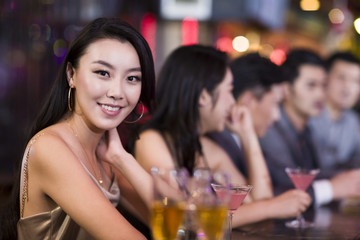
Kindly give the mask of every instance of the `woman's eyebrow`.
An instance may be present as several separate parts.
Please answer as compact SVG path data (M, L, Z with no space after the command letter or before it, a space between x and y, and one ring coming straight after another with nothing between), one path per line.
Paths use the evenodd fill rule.
M135 72L136 71L141 72L141 67L133 67L135 68L131 68L127 69L127 72Z
M106 66L111 69L114 69L115 67L109 63L105 61L101 60L98 60L91 63L95 63L100 64Z
M100 64L105 66L113 70L114 69L116 68L111 64L105 61L102 60L98 60L96 61L91 62L94 64ZM130 68L125 71L129 72L132 72L137 71L141 72L141 67L132 67L134 68Z

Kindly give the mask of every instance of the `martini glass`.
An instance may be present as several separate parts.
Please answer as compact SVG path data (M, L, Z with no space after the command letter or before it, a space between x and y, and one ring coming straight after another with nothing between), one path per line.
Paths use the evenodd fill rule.
M245 198L252 188L252 187L253 186L249 185L230 184L230 200L228 210L228 220L227 239L231 239L232 229L232 219L235 212L242 203ZM217 195L220 199L224 198L225 189L226 187L222 185L216 184L212 184L212 186Z
M288 175L297 190L298 189L304 191L308 190L307 189L313 181L314 179L320 171L319 169L312 169L290 168L286 168L285 171ZM286 226L290 228L305 228L312 227L314 223L306 221L301 213L295 220L291 221L285 223Z

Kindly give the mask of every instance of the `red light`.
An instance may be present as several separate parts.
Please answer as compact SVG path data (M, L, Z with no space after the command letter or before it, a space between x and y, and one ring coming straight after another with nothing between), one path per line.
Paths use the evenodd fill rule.
M286 54L284 50L280 49L275 49L270 55L270 60L274 63L278 65L281 65L286 59Z
M219 50L229 53L233 52L232 39L229 37L223 37L219 38L216 42L216 46Z
M197 20L193 18L184 18L182 22L182 44L184 45L188 45L197 44L198 42L198 20Z
M149 13L148 13L146 14L145 14L141 22L141 32L143 36L146 40L152 52L154 58L155 58L156 38L156 20L153 14Z

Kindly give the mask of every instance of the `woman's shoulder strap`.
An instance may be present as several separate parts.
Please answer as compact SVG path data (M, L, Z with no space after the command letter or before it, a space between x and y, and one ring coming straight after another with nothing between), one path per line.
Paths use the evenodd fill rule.
M21 204L20 211L20 216L23 217L25 202L28 201L29 198L28 193L28 161L30 154L31 149L33 145L37 140L40 137L46 133L42 132L36 135L30 140L25 152L23 160L22 174L23 188Z

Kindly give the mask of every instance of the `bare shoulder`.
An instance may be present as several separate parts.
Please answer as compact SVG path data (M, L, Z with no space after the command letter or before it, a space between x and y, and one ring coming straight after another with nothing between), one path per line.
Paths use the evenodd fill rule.
M165 145L165 142L162 135L157 131L156 130L148 129L150 130L146 130L140 134L139 138L136 142L135 148L144 148L152 147L157 148L163 146L161 145Z
M226 152L215 142L209 138L207 137L201 137L200 140L203 150L204 153L211 166L218 166L223 159L228 158L229 158Z
M216 142L207 137L201 137L200 140L204 153L205 152L209 154L221 155L226 153L225 152Z
M155 130L150 129L141 133L135 145L135 156L138 162L143 166L146 171L150 171L151 167L155 166L158 167L164 167L169 168L174 167L173 160L169 150L163 137L159 132Z
M75 156L68 144L61 134L60 134L55 130L51 128L42 131L35 135L30 141L28 145L29 149L29 157L28 159L35 168L40 168L44 170L43 168L48 168L55 165L66 164L67 161L65 159L75 158ZM59 163L59 159L63 159Z
M143 131L140 135L140 140L139 138L140 142L142 140L146 141L144 140L151 140L155 139L159 140L163 140L163 138L161 134L156 130L152 129L150 129Z

